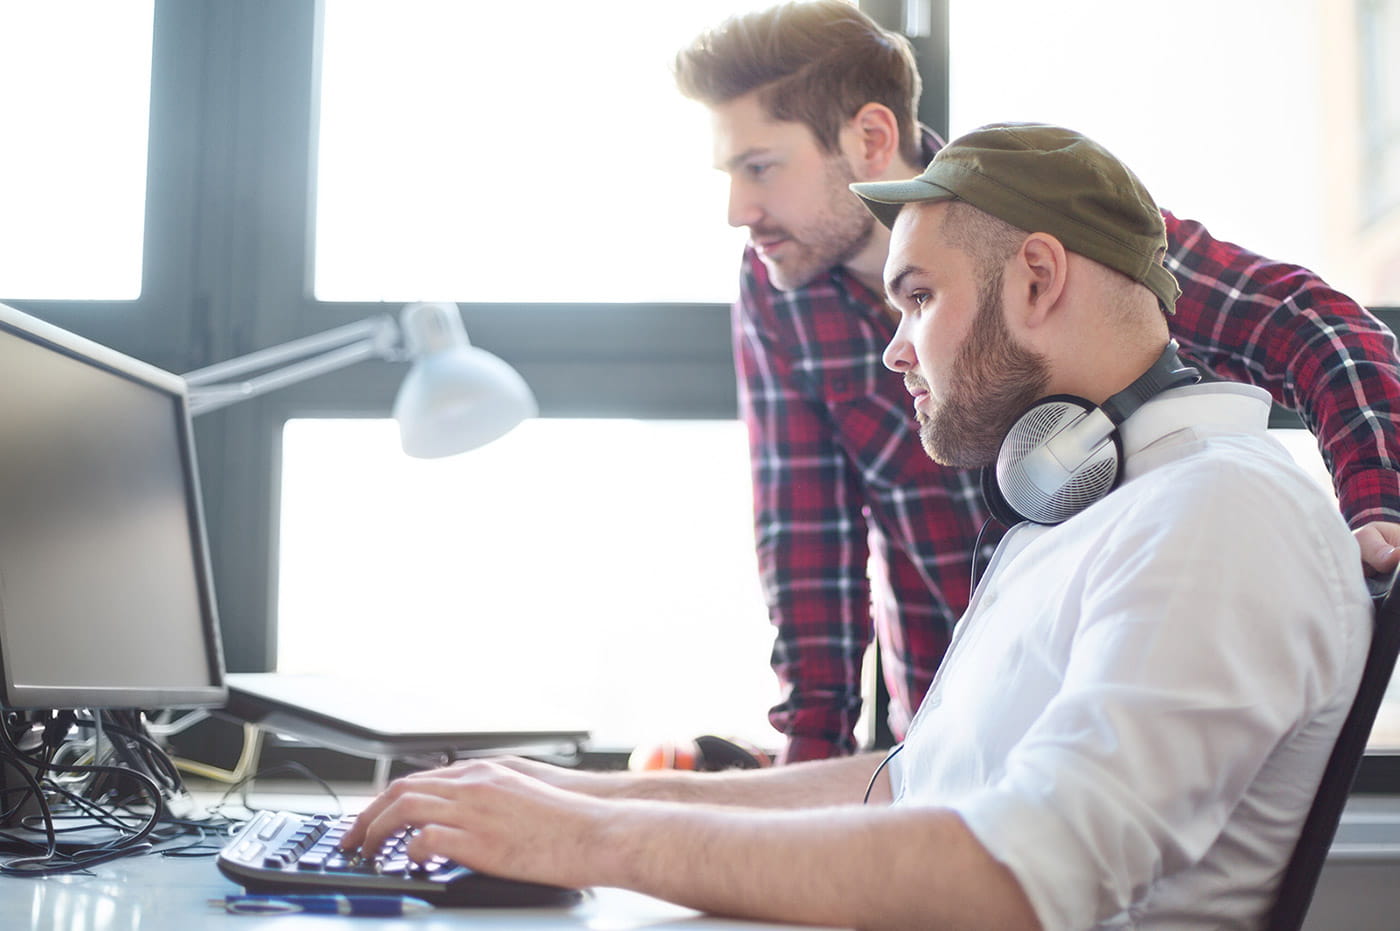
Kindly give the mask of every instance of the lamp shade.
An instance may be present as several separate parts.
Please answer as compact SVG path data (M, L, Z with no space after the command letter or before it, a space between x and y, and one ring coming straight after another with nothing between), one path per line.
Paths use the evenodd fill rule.
M398 392L393 409L405 454L420 458L437 458L462 452L490 443L539 411L534 396L522 377L501 358L469 344L457 307L446 303L421 303L407 306L400 316L405 342L413 363Z

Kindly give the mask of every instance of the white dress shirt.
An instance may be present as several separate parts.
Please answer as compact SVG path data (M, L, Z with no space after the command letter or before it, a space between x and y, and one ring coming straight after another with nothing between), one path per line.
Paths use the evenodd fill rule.
M1269 398L1262 390L1229 383L1176 388L1145 404L1121 427L1126 457L1123 483L1108 496L1056 528L1022 524L1004 539L958 628L946 661L913 721L904 749L889 762L896 804L953 808L985 847L1018 878L1045 929L1254 927L1268 908L1359 680L1373 621L1357 546L1330 497L1266 433Z

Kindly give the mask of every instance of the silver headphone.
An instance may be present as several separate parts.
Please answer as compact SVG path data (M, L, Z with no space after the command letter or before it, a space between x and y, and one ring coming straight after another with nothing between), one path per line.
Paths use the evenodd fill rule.
M1173 339L1150 368L1133 383L1098 406L1074 395L1054 395L1036 402L1016 420L1001 445L995 464L982 469L982 493L991 514L1008 527L1024 520L1047 525L1060 524L1108 494L1120 481L1123 456L1119 425L1148 400L1166 390L1199 381L1200 371L1180 361L1177 344Z

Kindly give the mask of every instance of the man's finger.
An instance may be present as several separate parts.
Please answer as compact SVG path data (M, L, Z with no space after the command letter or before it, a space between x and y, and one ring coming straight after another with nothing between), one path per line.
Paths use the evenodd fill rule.
M1393 570L1400 561L1400 548L1396 545L1400 540L1400 525L1386 522L1375 522L1358 529L1355 534L1359 545L1363 562L1371 571L1383 573Z

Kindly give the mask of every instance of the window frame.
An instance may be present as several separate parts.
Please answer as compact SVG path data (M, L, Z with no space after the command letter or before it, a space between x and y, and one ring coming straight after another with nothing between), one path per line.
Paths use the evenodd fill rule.
M321 7L319 0L258 3L221 0L157 0L155 7L147 194L142 289L137 301L10 301L43 319L170 371L184 372L386 311L398 305L320 302L311 296ZM462 304L470 339L516 366L538 394L542 416L554 417L729 418L736 416L736 391L726 304ZM262 671L275 668L278 516L282 426L292 417L387 417L403 368L386 363L368 363L202 416L195 426L226 660L230 671ZM945 137L948 129L948 10L947 1L863 0L860 6L888 27L903 28L906 6L926 12L928 26L912 38L925 84L919 117ZM1369 754L1357 787L1372 791L1400 789L1400 754ZM1382 314L1393 327L1400 309L1383 307Z

